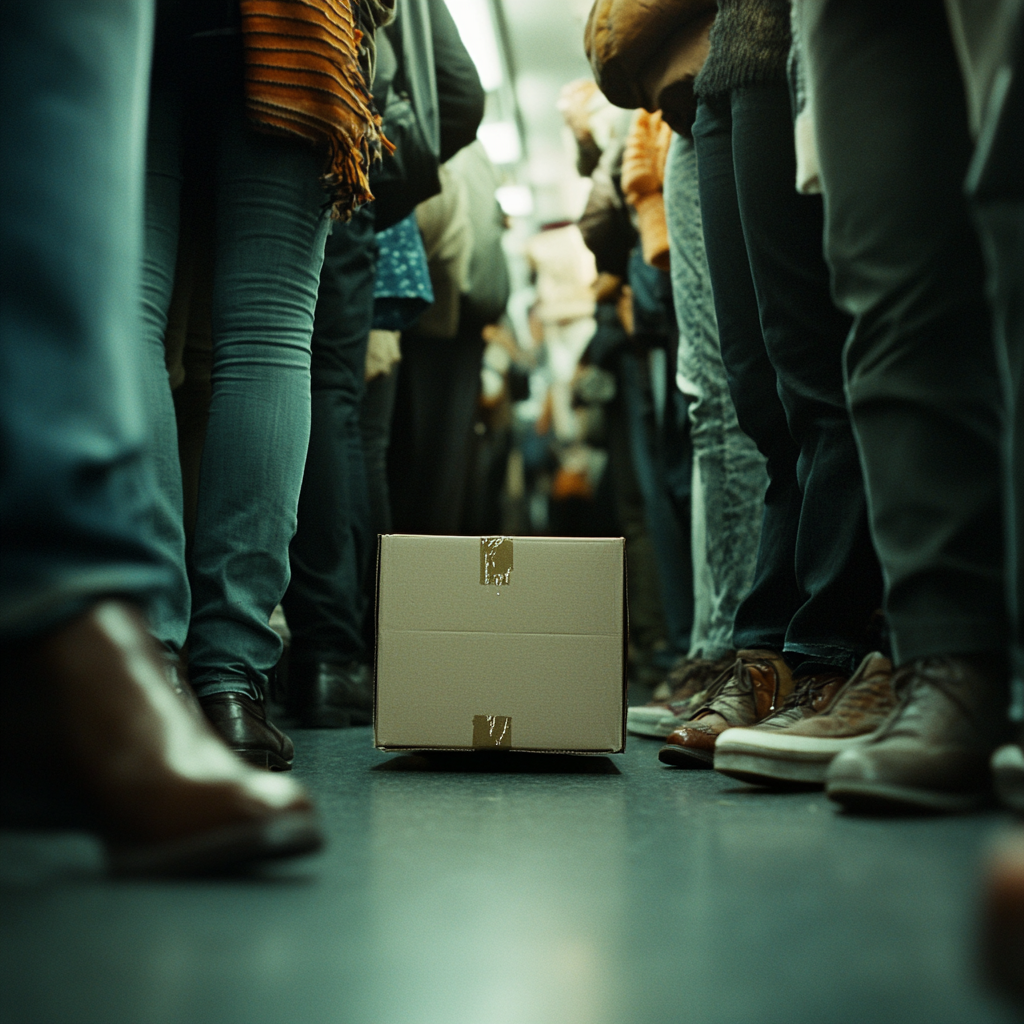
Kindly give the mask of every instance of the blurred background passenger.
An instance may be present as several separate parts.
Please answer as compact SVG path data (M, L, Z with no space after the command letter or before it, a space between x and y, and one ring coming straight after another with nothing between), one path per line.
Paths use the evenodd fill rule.
M420 318L414 329L404 333L389 457L389 480L394 528L401 533L458 534L463 516L470 463L473 424L480 393L484 327L499 320L509 296L508 274L501 244L503 218L495 196L498 179L482 145L476 140L441 167L442 193L418 206L417 217L427 253L434 303Z

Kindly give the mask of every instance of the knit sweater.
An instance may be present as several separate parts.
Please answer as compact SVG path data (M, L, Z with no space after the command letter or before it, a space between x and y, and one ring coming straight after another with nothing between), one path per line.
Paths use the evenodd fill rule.
M694 83L695 94L704 97L723 94L740 87L785 82L787 59L791 42L789 0L719 0L719 11L711 31L709 56Z

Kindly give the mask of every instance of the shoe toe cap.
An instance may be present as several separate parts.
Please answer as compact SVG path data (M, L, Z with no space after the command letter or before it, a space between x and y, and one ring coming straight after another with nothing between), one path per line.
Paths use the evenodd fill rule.
M666 744L708 751L713 751L719 733L695 723L691 722L679 727L666 737Z

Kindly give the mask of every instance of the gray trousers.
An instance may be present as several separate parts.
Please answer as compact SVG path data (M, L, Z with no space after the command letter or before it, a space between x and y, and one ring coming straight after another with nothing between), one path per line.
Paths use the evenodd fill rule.
M732 647L733 622L737 607L750 588L756 561L767 477L764 459L751 439L740 429L728 386L719 345L713 293L705 255L694 148L690 139L673 137L666 168L664 192L670 245L673 294L679 330L678 382L690 401L689 411L693 449L692 540L695 607L690 656L719 657Z

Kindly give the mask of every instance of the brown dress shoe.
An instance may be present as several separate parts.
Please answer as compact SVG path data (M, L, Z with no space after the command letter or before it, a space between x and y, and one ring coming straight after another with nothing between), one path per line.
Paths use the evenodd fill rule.
M704 690L724 673L733 668L737 657L736 652L730 652L720 659L684 658L679 659L669 672L663 683L669 688L668 696L662 701L652 700L647 706L667 706L671 703L678 703L691 698Z
M720 736L715 748L714 769L734 778L762 785L823 785L829 764L840 751L864 742L883 724L895 706L896 700L891 684L892 666L888 658L877 652L865 657L855 673L845 682L821 680L823 687L810 680L810 701L804 700L801 685L781 712L750 728L729 729ZM801 714L796 716L791 705L800 705Z
M277 771L291 770L295 748L290 738L268 720L264 703L239 692L225 692L199 698L199 702L210 724L229 748L241 758L255 767Z
M720 734L730 727L753 725L779 709L793 690L794 683L791 672L780 654L764 650L739 651L732 672L725 675L708 691L707 701L690 719L667 736L665 745L659 752L659 759L664 763L679 767L712 767L715 744Z
M989 983L1024 1009L1024 830L1018 830L1001 838L990 859L984 885L982 944L982 964Z
M992 801L989 758L1007 732L1006 691L995 671L980 669L981 659L950 657L925 657L898 670L892 680L899 704L881 728L867 742L839 754L831 764L826 777L826 794L851 811L875 811L963 812Z
M252 769L233 754L207 724L191 712L168 678L165 659L136 608L117 601L103 601L54 633L19 650L15 655L23 681L16 719L6 718L7 733L16 735L22 755L18 771L49 776L69 790L77 788L106 844L111 870L127 874L192 874L225 871L263 860L305 853L319 848L324 840L308 796L301 787L282 776Z

